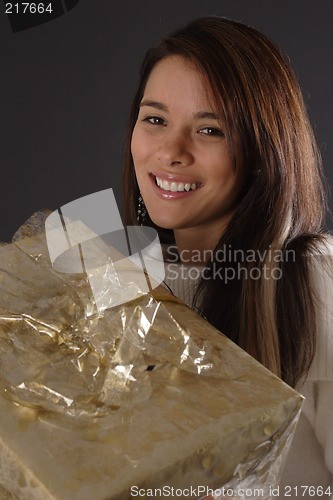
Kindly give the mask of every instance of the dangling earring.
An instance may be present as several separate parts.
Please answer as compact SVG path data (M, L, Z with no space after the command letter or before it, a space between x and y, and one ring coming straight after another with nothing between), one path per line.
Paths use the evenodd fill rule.
M138 199L137 218L138 223L142 226L144 225L146 218L147 214L147 210L143 199L141 194L140 194Z

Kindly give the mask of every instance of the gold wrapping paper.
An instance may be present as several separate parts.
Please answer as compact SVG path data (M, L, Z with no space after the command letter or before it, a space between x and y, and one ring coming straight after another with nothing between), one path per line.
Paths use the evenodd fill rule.
M215 489L230 488L237 499L248 498L251 490L254 498L271 498L272 491L277 485L301 407L302 397L282 382L187 307L175 301L162 286L151 294L140 294L131 301L103 311L97 310L86 274L57 273L50 264L44 233L39 229L43 216L36 214L29 224L29 238L24 228L16 235L14 244L0 246L0 484L17 499L48 500L84 500L129 499L137 496L158 498L161 492L168 496L173 487L179 498L201 498Z

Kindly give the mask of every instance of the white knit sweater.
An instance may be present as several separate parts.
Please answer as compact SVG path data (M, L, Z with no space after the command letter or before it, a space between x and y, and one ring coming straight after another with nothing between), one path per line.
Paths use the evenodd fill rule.
M317 350L307 379L303 385L297 388L306 398L298 426L291 447L280 485L280 498L295 498L312 499L316 498L333 499L333 279L322 264L321 259L313 257L313 278L318 297L317 315L319 336L317 340ZM194 294L199 281L200 268L196 268L173 263L166 265L166 273L165 282L174 294L191 307ZM321 488L328 493L331 487L331 494L321 494ZM324 258L330 261L332 256ZM307 490L306 487L314 487Z

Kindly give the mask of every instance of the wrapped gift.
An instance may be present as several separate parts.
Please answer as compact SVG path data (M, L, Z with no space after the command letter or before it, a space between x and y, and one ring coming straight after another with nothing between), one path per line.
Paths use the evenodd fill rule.
M161 286L146 292L128 283L132 294L126 302L115 285L114 257L105 265L81 272L61 272L52 264L44 232L39 230L39 222L44 217L37 215L15 236L15 243L0 246L0 483L3 490L2 498L41 500L92 500L177 497L182 498L202 498L216 491L230 498L248 498L269 498L274 494L300 411L303 398L257 362ZM95 278L104 297L107 290L107 306L95 307L98 300L91 284ZM92 244L106 255L111 246L97 238ZM112 302L113 284L118 299ZM127 261L132 274L134 259ZM78 225L80 234L86 229Z

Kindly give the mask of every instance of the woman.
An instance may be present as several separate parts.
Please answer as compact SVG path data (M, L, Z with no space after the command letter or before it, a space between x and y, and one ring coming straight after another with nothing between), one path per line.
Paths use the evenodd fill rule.
M302 449L302 440L294 446L298 459L308 452L309 458L293 467L292 476L303 485L312 485L315 479L320 487L331 483L333 470L333 440L329 436L329 427L333 422L333 407L324 415L323 399L332 394L333 369L326 353L333 352L326 315L332 314L330 263L327 255L328 239L321 233L325 207L320 158L299 86L291 68L278 49L266 36L243 24L222 18L209 17L196 20L168 37L148 52L142 66L140 83L131 108L125 171L126 224L142 223L157 228L162 241L167 243L169 261L179 260L178 274L166 280L172 289L201 313L207 320L289 384L301 389L310 396L304 411L306 417L300 431L315 438L307 451ZM179 272L184 269L198 269L197 280ZM320 470L313 479L307 469ZM285 483L292 486L292 478L286 478ZM325 465L322 451L318 443L325 449Z

